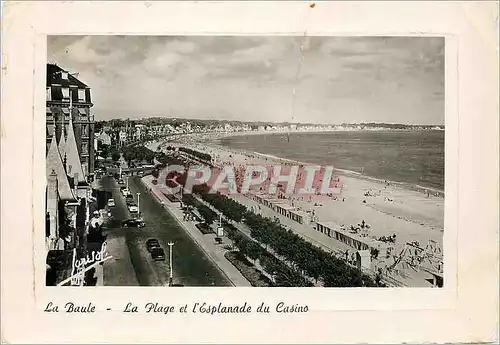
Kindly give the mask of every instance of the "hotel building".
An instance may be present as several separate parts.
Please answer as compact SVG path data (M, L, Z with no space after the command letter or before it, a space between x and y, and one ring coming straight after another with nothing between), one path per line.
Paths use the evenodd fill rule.
M81 180L89 181L93 178L94 168L94 117L90 110L93 105L91 98L91 88L69 73L69 72L54 64L47 64L46 95L47 153L50 146L52 131L55 124L56 140L62 148L68 136L68 127L72 121L76 142L76 146L79 158L82 168L82 175L77 178Z
M93 177L94 163L94 121L90 109L92 105L90 95L90 88L57 65L47 64L46 103L46 193L45 246L47 254L47 262L46 285L54 285L58 283L70 274L72 260L87 256L87 236L89 232L90 215L95 208L95 200L92 196L92 189L90 183ZM78 285L84 284L82 279L79 283L71 283Z

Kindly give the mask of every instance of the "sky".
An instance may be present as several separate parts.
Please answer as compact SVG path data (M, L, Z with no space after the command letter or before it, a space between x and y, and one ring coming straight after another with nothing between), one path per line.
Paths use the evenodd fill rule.
M344 123L375 122L417 124L444 124L444 38L432 37L318 37L285 36L48 36L48 61L79 75L79 79L91 87L95 119L166 117L174 118L335 124Z

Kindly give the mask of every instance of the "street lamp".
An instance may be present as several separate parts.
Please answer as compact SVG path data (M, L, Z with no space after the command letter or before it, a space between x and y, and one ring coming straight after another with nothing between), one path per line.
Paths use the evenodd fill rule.
M169 259L170 271L169 282L169 286L172 286L173 282L173 269L172 256L172 252L174 243L173 242L169 242L168 244L169 248Z
M138 213L140 216L140 194L142 194L138 192L136 193L137 197L137 203Z

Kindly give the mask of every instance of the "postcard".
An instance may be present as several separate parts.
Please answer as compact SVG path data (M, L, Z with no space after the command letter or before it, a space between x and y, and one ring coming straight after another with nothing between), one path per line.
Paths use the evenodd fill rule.
M265 343L494 342L498 337L498 234L498 98L498 37L494 33L498 13L494 3L427 3L283 2L7 2L5 6L2 115L2 256L4 315L4 342Z

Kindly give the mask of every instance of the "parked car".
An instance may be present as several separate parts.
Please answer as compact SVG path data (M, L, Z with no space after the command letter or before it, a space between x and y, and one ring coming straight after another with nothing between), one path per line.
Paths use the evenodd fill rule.
M148 247L149 249L149 245L152 244L158 244L159 246L159 241L155 238L151 238L147 240L146 243L146 244Z
M165 259L165 254L163 249L161 248L155 248L151 250L151 255L153 259L153 260L158 261L164 261Z
M147 248L148 252L150 252L155 249L161 249L161 247L157 239L149 239L146 243Z
M143 220L134 218L130 218L132 219L128 219L122 222L122 226L126 228L127 227L133 227L140 228L145 227L145 223Z
M118 184L123 185L126 183L124 181L121 177L118 181Z
M131 205L128 205L129 212L133 213L137 213L139 210L137 204L133 203L129 204Z
M114 199L110 198L112 199L109 199L107 205L109 206L107 207L112 207L116 206Z

